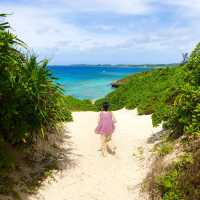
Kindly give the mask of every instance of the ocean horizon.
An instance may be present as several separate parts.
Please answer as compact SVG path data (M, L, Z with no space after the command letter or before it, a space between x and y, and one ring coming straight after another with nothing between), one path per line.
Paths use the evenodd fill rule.
M53 76L56 78L56 82L60 84L64 90L64 94L68 96L72 96L81 99L88 99L92 100L104 97L106 95L114 90L111 86L112 82L119 80L131 74L147 71L151 70L152 68L148 66L136 66L130 67L132 66L106 65L88 65L82 64L84 65L61 65L63 66L53 65L47 67L52 71Z

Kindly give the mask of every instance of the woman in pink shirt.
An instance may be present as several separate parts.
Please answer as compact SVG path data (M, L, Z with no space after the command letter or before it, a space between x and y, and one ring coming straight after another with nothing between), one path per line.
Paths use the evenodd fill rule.
M109 109L109 105L106 101L104 104L103 102L102 110L99 115L98 125L95 130L95 132L101 136L101 147L102 155L105 156L107 155L107 150L110 150L114 155L116 147L113 144L112 139L112 135L115 129L115 125L116 121L114 116L111 111L110 113L108 110Z

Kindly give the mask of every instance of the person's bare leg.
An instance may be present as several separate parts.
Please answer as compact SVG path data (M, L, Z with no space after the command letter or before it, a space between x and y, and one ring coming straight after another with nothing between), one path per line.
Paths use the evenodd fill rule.
M113 152L111 153L115 153L116 147L113 142L112 137L112 135L108 135L107 138L107 144L106 142L108 149L109 149Z
M107 155L106 148L106 136L102 135L101 136L101 147L102 155L105 157Z

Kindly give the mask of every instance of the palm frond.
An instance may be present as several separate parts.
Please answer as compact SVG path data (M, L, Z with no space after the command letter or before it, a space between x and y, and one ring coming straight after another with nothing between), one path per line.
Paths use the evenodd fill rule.
M10 26L8 22L1 22L0 25L0 30L2 31L10 28ZM1 13L0 16L0 18L4 18L7 17L8 14L5 14Z

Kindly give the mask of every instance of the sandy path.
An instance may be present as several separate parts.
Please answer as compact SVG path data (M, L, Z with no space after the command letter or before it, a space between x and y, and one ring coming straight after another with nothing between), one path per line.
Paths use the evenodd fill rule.
M146 141L149 136L161 129L160 127L155 129L151 124L151 116L138 116L135 110L134 111L122 110L114 112L117 122L117 129L113 136L113 139L117 147L117 153L115 156L109 155L105 158L101 156L100 151L98 151L100 144L99 136L93 133L97 120L97 113L91 112L77 112L73 113L74 122L68 123L66 128L72 137L73 147L74 148L72 158L76 160L77 165L74 167L63 171L61 175L56 175L56 181L49 183L47 182L39 191L38 195L29 199L34 200L112 200L141 200L139 199L145 200L146 198L139 195L140 184L148 171L148 158L149 154L148 150L150 146ZM144 159L142 160L134 156L133 153L138 153L137 148L142 146L144 150Z

